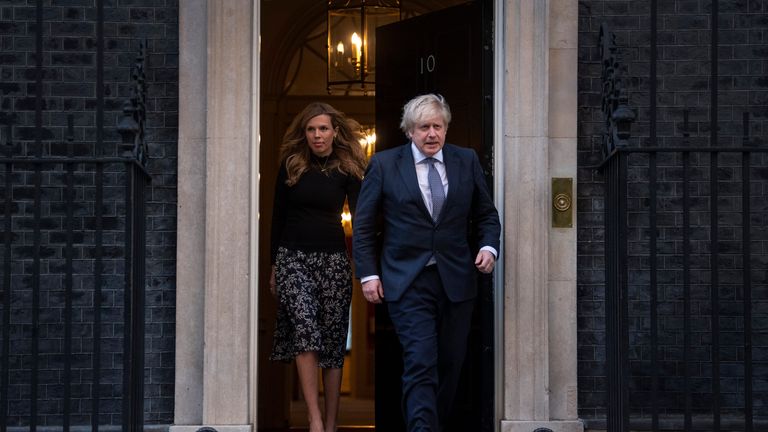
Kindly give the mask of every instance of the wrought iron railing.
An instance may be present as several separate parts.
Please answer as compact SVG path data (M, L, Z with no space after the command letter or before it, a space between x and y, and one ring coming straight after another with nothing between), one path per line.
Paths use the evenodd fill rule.
M711 116L709 147L690 143L689 110L682 110L680 146L658 146L655 133L655 84L651 84L650 145L646 147L628 145L634 113L628 106L620 56L607 26L601 27L601 48L603 59L604 160L600 167L605 183L605 293L607 431L616 432L635 430L768 430L768 424L754 382L765 382L766 372L756 372L754 352L767 349L764 336L757 342L755 324L768 322L767 291L768 223L761 213L768 199L767 147L750 135L750 114L742 113L742 141L719 145L717 117ZM711 112L717 112L717 97L712 98Z
M146 61L146 44L142 43L132 71L131 98L126 102L117 128L123 138L124 156L103 156L104 104L102 92L97 92L96 139L92 156L75 156L74 121L70 113L62 155L43 154L42 125L38 120L34 156L13 141L15 115L0 113L5 129L0 160L0 189L2 240L1 250L0 313L2 317L0 359L0 432L19 428L33 432L40 426L56 426L64 430L90 423L90 430L97 431L106 424L121 424L124 431L143 431L145 243L146 187L151 178L146 170L147 148L144 131L146 118L144 73ZM103 44L99 42L97 88L103 88ZM43 414L61 421L55 424L39 424ZM110 386L118 382L122 375L122 390L117 393ZM122 326L114 321L122 312ZM42 108L38 104L36 117L41 118ZM38 98L43 86L37 85Z

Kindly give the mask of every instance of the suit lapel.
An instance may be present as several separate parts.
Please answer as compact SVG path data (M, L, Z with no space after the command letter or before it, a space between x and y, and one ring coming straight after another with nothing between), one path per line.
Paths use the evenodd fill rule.
M410 142L402 147L398 164L398 168L405 188L406 194L412 197L417 202L419 207L430 220L432 220L431 216L426 206L418 183L413 156Z

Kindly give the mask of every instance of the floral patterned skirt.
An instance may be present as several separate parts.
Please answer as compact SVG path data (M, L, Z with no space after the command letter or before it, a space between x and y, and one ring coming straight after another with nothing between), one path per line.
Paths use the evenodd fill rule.
M347 254L343 252L306 252L279 247L276 257L276 278L277 296L279 301L271 360L291 362L299 353L317 351L321 368L339 368L343 366L349 322L349 311L352 293L351 268Z

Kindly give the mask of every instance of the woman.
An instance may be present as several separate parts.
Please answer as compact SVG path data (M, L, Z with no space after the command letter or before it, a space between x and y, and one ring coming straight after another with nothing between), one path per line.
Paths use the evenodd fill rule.
M341 219L345 199L349 200L349 209L355 208L365 166L365 157L360 143L361 129L359 124L327 104L316 102L309 105L293 119L285 134L281 148L281 166L277 177L272 224L272 271L269 288L280 301L271 359L289 362L295 358L302 392L307 405L311 432L334 432L336 426L352 289L351 271ZM322 416L318 399L318 367L322 369L323 386L325 393L325 423Z

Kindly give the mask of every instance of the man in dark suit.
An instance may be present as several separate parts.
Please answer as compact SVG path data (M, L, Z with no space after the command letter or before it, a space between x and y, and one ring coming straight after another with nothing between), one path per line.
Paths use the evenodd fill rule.
M500 224L476 153L472 150L444 143L451 117L450 110L442 96L429 94L416 97L404 105L401 127L410 141L407 145L374 154L363 181L355 213L353 238L356 273L361 280L365 298L372 303L385 302L403 349L403 405L408 431L440 431L453 402L465 353L476 289L476 270L489 274L494 267L499 248ZM474 228L480 251L472 251L469 228Z

